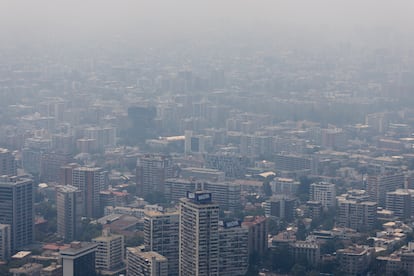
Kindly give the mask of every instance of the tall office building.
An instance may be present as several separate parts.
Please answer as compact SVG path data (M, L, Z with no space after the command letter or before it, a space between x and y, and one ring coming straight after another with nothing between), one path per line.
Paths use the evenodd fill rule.
M311 201L317 201L321 202L322 206L327 209L332 208L330 207L335 207L336 197L336 193L335 184L323 182L318 182L320 183L312 183L310 187L310 197Z
M180 217L178 212L163 213L156 211L146 211L144 219L144 243L146 251L154 251L164 256L168 259L168 276L178 276L179 268L179 219Z
M11 227L11 250L14 252L19 249L32 243L34 239L34 189L32 180L23 178L2 176L4 177L0 177L0 223L5 224L9 224Z
M156 252L152 251L146 251L141 247L127 247L127 275L134 276L168 276L168 259Z
M98 244L97 250L96 251L95 268L103 274L113 274L120 270L124 269L123 261L124 259L124 236L120 235L112 234L109 229L104 229L102 232L102 236L92 239L92 242Z
M96 243L84 242L77 242L79 241L71 243L69 248L64 249L60 251L61 259L62 257L63 272L63 276L92 276L96 275L95 266L95 253L98 246Z
M85 167L78 167L73 169L72 174L72 185L81 190L82 194L84 213L85 217L95 218L100 216L100 191L106 190L107 182L107 172L102 170L101 168L93 167L95 168Z
M172 158L168 156L160 155L149 155L149 154L138 158L136 171L137 191L138 195L142 196L146 196L147 194L155 192L164 193L164 185L165 179L173 177L173 165Z
M223 222L223 226L219 228L219 275L234 276L239 276L246 275L248 267L249 261L248 242L248 238L249 232L247 228L241 228L241 221L227 221L229 222Z
M180 200L180 217L179 272L180 276L215 276L219 275L219 234L218 230L219 210L218 204L212 202L211 193L202 191L192 192L187 193L187 197Z
M64 186L60 185L56 187L57 220L57 234L67 242L72 241L76 239L81 225L81 218L83 215L83 204L81 191L77 188L73 186L69 185Z
M17 170L16 161L14 157L10 151L6 149L2 148L0 148L0 176L5 175L12 176L16 176L17 174Z
M11 228L9 224L0 224L0 261L4 261L8 260L11 255Z

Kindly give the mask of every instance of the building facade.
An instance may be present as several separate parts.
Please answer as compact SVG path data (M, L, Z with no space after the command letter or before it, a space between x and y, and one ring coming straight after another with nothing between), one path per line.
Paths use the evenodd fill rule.
M224 222L222 227L219 228L219 275L234 276L241 276L246 274L248 269L249 262L248 241L248 236L249 232L247 228L241 228L241 221L231 221L227 222Z
M310 197L311 201L318 201L322 203L323 208L328 209L336 206L336 191L335 184L323 182L318 182L320 183L312 183L310 186Z
M179 268L179 223L180 217L179 212L164 213L156 211L146 211L144 219L144 245L146 251L154 251L164 256L168 259L168 276L178 276Z
M180 199L180 214L179 257L179 274L182 276L215 276L219 275L219 234L218 230L219 214L219 208L218 204L212 202L211 197L211 193L207 192L199 191L197 192L189 192L186 198Z
M17 174L17 167L15 158L12 153L8 150L3 148L0 148L0 176L5 175L12 176L16 176Z
M5 261L9 259L11 255L11 226L8 224L0 224L0 261Z
M123 261L124 259L124 236L120 235L112 234L109 229L104 229L101 236L91 240L98 245L96 250L95 265L96 270L105 273L113 271L114 272L124 267Z
M173 165L172 158L168 156L160 155L148 155L150 154L139 157L137 161L136 174L137 194L140 196L144 196L150 193L157 192L164 194L164 185L165 179L173 177Z
M140 276L168 276L168 259L156 252L152 251L145 251L144 248L138 247L127 247L127 275Z
M79 189L81 191L82 195L84 214L86 217L93 218L99 217L101 212L100 207L100 191L107 189L107 172L100 168L94 167L78 167L73 169L72 176L72 185Z
M4 177L0 177L0 223L5 224L9 224L11 227L11 249L12 253L19 249L32 243L34 239L34 189L32 180L24 178L2 176Z
M84 242L72 242L69 248L64 249L60 251L61 259L62 257L63 272L63 276L96 276L95 263L95 253L98 245L96 243Z
M77 188L73 186L69 185L64 186L60 185L56 187L56 195L57 217L57 234L67 242L72 241L76 239L81 225L81 219L83 215L83 204L81 191Z

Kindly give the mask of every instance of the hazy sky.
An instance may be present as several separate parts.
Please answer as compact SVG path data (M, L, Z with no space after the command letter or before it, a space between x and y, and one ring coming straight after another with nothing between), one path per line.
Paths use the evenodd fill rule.
M227 31L244 29L265 31L280 28L289 32L290 28L295 28L304 32L311 28L323 32L327 27L330 31L345 28L352 29L356 27L371 28L385 27L389 29L412 35L414 23L414 1L410 0L268 0L152 0L145 1L139 0L70 0L0 0L0 35L7 41L11 41L15 38L35 37L43 39L49 39L61 37L89 37L111 35L135 34L143 38L147 35L171 36L184 34L190 36L198 33Z

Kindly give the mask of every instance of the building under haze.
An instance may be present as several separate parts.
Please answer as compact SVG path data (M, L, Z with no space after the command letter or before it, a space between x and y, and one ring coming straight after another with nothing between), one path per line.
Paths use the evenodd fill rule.
M210 276L219 276L219 208L218 204L212 202L211 192L199 191L197 192L188 192L187 197L180 200L180 217L179 262L179 272L181 276L199 276L203 275Z
M168 276L179 276L179 221L180 217L179 212L168 212L150 211L146 211L144 218L144 243L146 251L155 251L162 255L168 259Z
M96 250L99 244L88 242L82 242L76 241L71 243L69 248L63 249L59 252L62 259L63 271L63 276L96 276L95 263L95 258Z
M168 156L162 155L151 155L147 154L138 158L137 163L136 172L137 190L137 194L141 196L145 196L151 193L157 193L164 194L164 183L167 178L173 177L173 165L172 158Z
M336 189L335 184L331 183L323 182L319 182L317 183L312 183L310 186L310 197L311 201L318 201L322 203L323 208L328 209L336 206Z
M34 239L34 189L32 180L24 178L2 176L4 177L0 177L0 222L3 224L7 224L11 226L11 251L14 252L33 243Z
M56 187L57 222L57 232L58 236L64 239L67 243L76 239L79 233L81 225L81 218L84 212L83 205L82 192L77 188L73 186L69 185L64 186L60 185Z
M143 247L127 247L127 275L142 276L168 276L168 259L156 252L152 251L145 251Z
M3 148L0 148L0 176L4 175L13 176L17 175L17 167L15 158L12 153L8 150Z
M124 269L124 263L123 265L124 257L124 236L120 235L112 234L108 228L103 230L101 236L92 239L92 242L98 244L96 251L95 266L96 270L103 274L112 274Z
M8 224L0 224L0 261L5 261L9 259L11 255L11 226Z
M387 192L391 192L397 190L395 189L400 189L404 188L405 182L405 178L404 174L400 173L396 173L394 174L385 174L371 175L367 177L367 191L371 201L377 202L379 206L384 207L386 206L386 198Z
M221 227L219 227L219 275L234 276L241 276L246 275L249 263L249 254L248 247L249 229L241 227L241 221L233 220L235 221L229 221L223 222Z
M82 194L83 205L84 215L90 218L95 218L99 217L101 212L100 207L100 191L107 189L107 172L100 168L94 167L78 167L73 169L72 174L72 185L80 190Z

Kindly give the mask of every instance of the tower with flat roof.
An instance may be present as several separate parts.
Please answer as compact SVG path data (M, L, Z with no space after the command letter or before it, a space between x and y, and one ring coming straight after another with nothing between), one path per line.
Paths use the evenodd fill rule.
M0 224L0 261L3 261L8 260L11 255L11 228L9 224Z
M23 247L31 244L34 239L34 192L33 183L31 179L24 178L3 176L4 177L0 177L0 224L9 224L11 227L11 251L14 252Z
M83 207L82 196L81 191L77 188L73 186L69 185L65 186L61 185L56 187L56 194L57 216L57 231L58 235L66 241L71 241L75 240L78 234L81 223L81 218L83 214Z
M96 269L100 271L103 274L112 274L125 268L123 263L124 257L124 236L120 235L112 234L109 229L104 229L101 236L91 240L98 245L96 255Z
M168 276L168 259L156 252L152 251L145 251L143 247L127 247L127 275L142 276Z
M77 241L71 243L69 248L64 249L60 251L61 259L62 257L63 272L63 276L96 276L95 265L95 253L98 246L96 243L86 242L81 242Z
M168 276L178 276L179 268L178 269L179 261L179 212L170 212L146 211L144 218L144 243L146 251L154 251L159 253L168 259Z
M219 275L219 234L218 230L219 214L219 205L212 201L211 192L201 191L195 192L188 192L187 197L180 200L180 223L179 246L179 273L183 276L215 276Z
M107 180L107 172L100 168L96 167L78 167L73 169L72 176L72 185L81 190L83 202L84 214L87 217L91 218L95 218L100 216L100 191L106 190Z
M168 156L162 155L151 155L147 154L138 158L137 162L136 173L137 193L141 196L145 196L151 193L157 192L163 194L164 192L164 183L167 178L173 177L173 165L172 158Z

